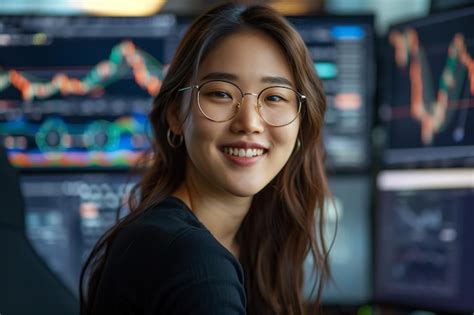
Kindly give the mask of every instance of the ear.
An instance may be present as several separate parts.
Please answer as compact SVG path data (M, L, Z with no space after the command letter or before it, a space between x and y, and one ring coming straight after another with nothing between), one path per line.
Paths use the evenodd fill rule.
M168 124L169 128L173 134L177 135L181 135L182 134L182 130L181 126L182 124L180 118L181 114L180 116L179 106L176 104L172 104L172 105L168 107L166 114L166 120Z

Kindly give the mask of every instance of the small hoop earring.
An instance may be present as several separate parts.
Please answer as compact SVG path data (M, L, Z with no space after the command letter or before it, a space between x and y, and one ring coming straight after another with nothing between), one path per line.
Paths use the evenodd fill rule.
M175 149L179 148L182 145L184 138L182 135L178 135L172 134L171 130L169 129L168 128L167 135L167 141L170 146L171 147Z
M296 152L300 150L302 144L300 139L298 137L296 143L296 144L294 152Z

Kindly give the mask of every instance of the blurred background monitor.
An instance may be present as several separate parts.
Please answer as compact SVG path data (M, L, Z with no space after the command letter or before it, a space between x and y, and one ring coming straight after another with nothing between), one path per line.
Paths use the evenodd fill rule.
M474 289L474 231L471 226L474 221L474 169L395 170L380 172L377 178L378 199L376 212L375 239L375 302L428 310L450 312L461 312L472 313L474 309L473 293Z
M64 17L27 17L11 16L1 19L0 39L0 139L5 144L12 164L23 169L84 168L127 168L133 165L148 146L149 128L146 115L151 107L152 98L158 91L179 40L189 24L189 19L166 14L152 17L136 18ZM324 135L328 155L327 166L329 170L366 172L370 165L370 130L372 122L373 87L374 83L373 18L369 16L335 17L315 17L290 18L305 41L314 61L314 66L322 80L328 101Z
M157 94L180 37L176 17L172 15L160 15L147 18L40 17L7 17L2 20L0 39L0 137L8 151L12 164L23 169L83 168L127 168L134 165L149 144L149 127L147 115L151 107L153 96Z
M383 161L387 167L405 166L412 167L442 167L474 165L474 71L473 65L474 45L474 7L430 15L424 18L394 26L389 30L387 47L385 54L383 77L385 83L382 105L379 112L387 132L387 146L383 154Z
M371 219L371 184L370 177L358 175L330 177L329 184L334 197L333 201L328 201L326 206L328 211L325 223L326 230L325 236L329 245L332 243L329 259L333 280L324 287L322 298L322 302L327 305L340 305L355 306L370 302L372 292L371 285L371 248L372 244ZM310 300L315 299L311 292L315 280L315 276L311 271L313 260L309 255L305 263L305 284L304 289L306 297Z
M137 178L124 173L90 173L80 174L74 173L52 174L22 174L21 179L22 190L25 197L25 207L26 233L35 250L51 269L67 286L71 291L77 294L78 281L81 268L92 248L102 234L116 222L118 206L123 205L120 215L128 213L126 202L130 191ZM333 243L330 262L334 278L334 282L325 287L323 294L323 303L330 304L359 305L370 300L371 288L370 264L371 249L370 180L369 176L348 175L330 178L330 186L335 200L327 203L328 213L326 220L326 237L329 243ZM305 283L305 293L309 300L315 297L310 295L315 276L309 273L312 260L309 256L305 263L306 276ZM338 232L335 238L336 223Z
M102 234L116 222L118 206L124 205L120 211L120 216L129 212L126 203L128 195L137 178L124 173L113 173L90 173L80 174L74 173L52 174L22 174L21 179L22 190L25 197L25 207L26 233L35 250L56 275L60 278L73 293L77 294L79 276L81 268L92 248ZM371 249L370 180L369 176L347 175L330 178L330 185L334 198L333 202L327 201L328 213L326 220L326 237L329 243L333 243L330 260L334 281L324 288L323 303L328 304L359 305L369 301L371 292ZM305 263L306 276L305 281L305 293L308 299L312 299L311 291L315 276L309 273L312 260L309 256Z
M67 287L73 294L78 295L79 279L81 268L91 250L101 235L116 222L118 206L124 205L119 214L126 214L128 210L126 199L133 185L137 179L121 173L64 174L22 174L21 179L21 185L25 200L25 211L26 234L34 249L46 264Z
M328 171L345 171L358 172L368 170L371 164L370 143L370 131L372 127L372 119L375 71L374 40L375 36L372 16L314 16L310 17L289 18L307 45L316 70L322 81L328 105L325 117L323 136L328 157L326 163Z

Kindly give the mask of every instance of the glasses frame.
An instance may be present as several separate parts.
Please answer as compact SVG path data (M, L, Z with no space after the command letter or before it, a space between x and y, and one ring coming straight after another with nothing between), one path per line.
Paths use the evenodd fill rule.
M257 96L257 101L256 110L261 119L267 124L274 127L283 127L288 125L295 121L300 114L303 101L306 100L306 96L300 93L294 89L290 87L281 85L277 85L269 86L263 89L258 93L243 92L241 88L233 82L228 80L217 80L214 79L205 81L198 85L193 85L185 87L179 89L178 92L182 92L195 89L197 90L197 95L196 93L198 107L201 113L209 120L217 123L230 121L236 116L243 102L244 96L248 95ZM237 109L231 117L227 119L223 120L216 120L208 116L204 111L200 103L200 91L201 87L210 82L223 82L228 83L234 86L239 90L241 94L241 98L240 102L237 102L236 109ZM294 118L289 122L282 125L276 125L269 122L265 119L260 111L263 106L260 104L259 100L262 93L271 88L283 88L288 89L292 91L297 95L298 99L298 110Z

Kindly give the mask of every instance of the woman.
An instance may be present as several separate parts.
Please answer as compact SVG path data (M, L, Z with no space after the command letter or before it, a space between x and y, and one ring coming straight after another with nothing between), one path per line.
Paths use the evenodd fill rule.
M266 7L226 4L217 7L204 14L193 23L181 42L149 116L154 132L152 164L137 187L138 198L130 200L131 213L104 235L92 252L81 276L81 310L84 314L306 314L302 290L303 278L303 263L308 252L312 253L319 279L317 296L328 273L327 254L322 231L324 197L328 194L322 159L321 129L326 105L322 88L302 39L283 17ZM82 287L88 281L87 293Z

